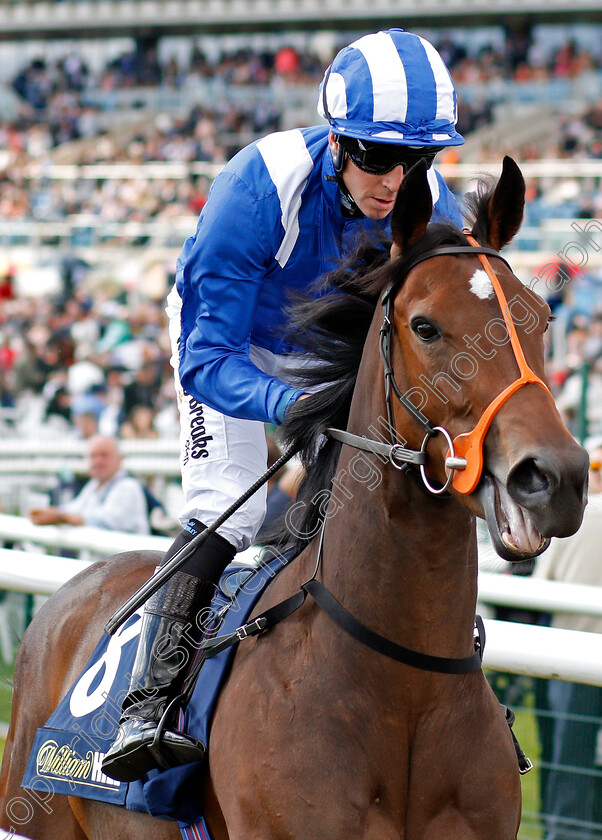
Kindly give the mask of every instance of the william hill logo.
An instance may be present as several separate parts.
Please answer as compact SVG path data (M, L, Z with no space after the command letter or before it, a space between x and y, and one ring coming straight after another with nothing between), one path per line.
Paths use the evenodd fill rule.
M36 770L38 775L77 782L94 786L101 785L107 785L113 787L119 787L120 783L108 777L102 772L101 765L104 753L89 750L83 758L68 744L59 746L55 740L47 740L39 748L36 759Z

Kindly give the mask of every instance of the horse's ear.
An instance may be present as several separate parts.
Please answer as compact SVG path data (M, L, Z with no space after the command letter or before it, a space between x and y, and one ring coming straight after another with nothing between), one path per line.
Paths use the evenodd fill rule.
M514 160L510 156L505 156L503 162L502 173L487 207L487 240L496 250L500 250L511 241L519 229L522 223L525 200L525 182L520 169Z
M399 190L394 208L392 212L391 225L394 244L396 248L395 253L402 253L424 235L432 214L433 208L431 192L427 177L427 166L425 160L420 160L405 174Z

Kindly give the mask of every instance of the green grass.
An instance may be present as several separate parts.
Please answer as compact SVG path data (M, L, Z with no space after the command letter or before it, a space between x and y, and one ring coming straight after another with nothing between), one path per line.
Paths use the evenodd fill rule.
M516 735L522 748L534 764L534 768L528 773L521 777L522 789L522 819L519 840L540 840L542 833L539 817L539 779L538 762L540 754L540 747L536 727L535 715L529 709L522 711L517 711L514 729Z
M0 722L2 725L2 734L0 737L0 762L4 751L5 741L4 735L6 727L10 720L12 696L12 684L13 666L6 663L0 658Z
M0 648L0 723L3 727L0 731L0 757L5 747L4 736L7 724L10 720L12 696L12 685L14 664L13 660L15 656L27 622L31 617L33 610L33 596L15 592L0 591L0 619L3 623L3 631L2 644ZM12 650L12 655L9 656L5 648L7 644Z
M0 762L3 754L5 743L4 733L5 727L10 720L12 695L12 677L13 667L0 659L0 722L2 725L2 734L0 737Z
M516 716L513 731L521 747L534 765L533 769L521 777L522 797L522 819L518 836L519 840L541 840L542 832L539 816L540 807L539 774L540 744L534 710L535 703L533 687L533 680L527 677L489 672L487 676L500 701L510 707Z
M0 659L0 722L8 722L10 719L12 696L12 685L13 667Z

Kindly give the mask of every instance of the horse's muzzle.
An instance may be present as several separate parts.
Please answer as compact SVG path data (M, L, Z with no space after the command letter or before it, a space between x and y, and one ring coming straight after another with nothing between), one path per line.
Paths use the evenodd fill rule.
M533 522L542 535L549 537L566 537L575 533L581 524L584 509L587 502L586 490L587 486L588 456L584 450L576 445L566 455L560 450L524 458L511 468L506 481L507 490L516 503L529 512Z

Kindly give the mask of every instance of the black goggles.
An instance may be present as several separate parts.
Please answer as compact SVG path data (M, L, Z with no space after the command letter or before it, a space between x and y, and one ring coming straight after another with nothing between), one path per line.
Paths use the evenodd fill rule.
M402 166L404 173L416 163L421 160L425 160L429 168L432 164L436 155L444 147L419 147L415 148L391 144L369 143L353 138L344 137L339 135L337 141L356 167L370 174L381 175L386 173L398 166Z

